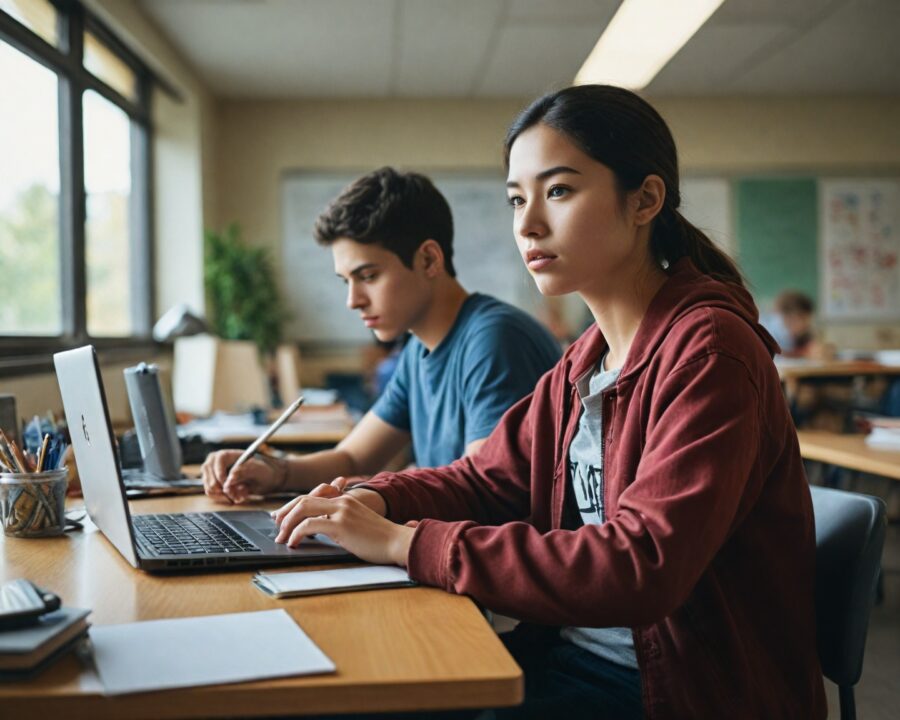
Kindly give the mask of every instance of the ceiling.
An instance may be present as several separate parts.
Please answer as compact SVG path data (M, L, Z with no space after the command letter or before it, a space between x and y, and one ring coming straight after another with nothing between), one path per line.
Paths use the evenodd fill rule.
M531 96L570 82L620 4L620 0L138 0L146 15L154 21L217 96L238 98L355 97L389 98L404 97L495 98ZM727 0L645 90L655 96L742 95L900 94L900 0Z

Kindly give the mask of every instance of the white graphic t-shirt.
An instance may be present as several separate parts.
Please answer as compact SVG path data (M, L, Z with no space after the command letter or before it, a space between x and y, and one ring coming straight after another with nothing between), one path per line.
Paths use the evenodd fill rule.
M568 463L570 476L579 512L584 524L600 524L605 523L603 485L603 460L602 391L615 383L620 370L603 371L605 356L593 372L580 378L576 383L583 407L578 429L569 449ZM561 638L607 660L634 669L638 669L631 628L606 628L566 627L561 630ZM602 582L603 578L594 578L591 582Z

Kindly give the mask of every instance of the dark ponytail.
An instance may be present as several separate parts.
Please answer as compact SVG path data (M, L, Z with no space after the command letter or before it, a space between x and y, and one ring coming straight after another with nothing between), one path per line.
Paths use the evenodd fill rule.
M650 243L653 254L663 267L670 267L681 258L688 257L700 271L717 279L743 286L744 280L735 262L715 245L705 234L685 219L678 210L681 202L677 156L674 140L665 122L653 107L634 93L617 87L604 85L581 85L542 96L520 113L507 132L504 144L504 155L507 166L512 145L520 134L540 122L564 134L587 155L611 169L623 194L639 188L648 175L655 174L663 180L666 191L664 205L654 222Z
M744 279L736 263L724 252L702 231L687 220L679 211L665 205L657 217L651 240L651 249L659 262L670 264L685 256L689 257L696 268L702 272L716 279L744 286Z

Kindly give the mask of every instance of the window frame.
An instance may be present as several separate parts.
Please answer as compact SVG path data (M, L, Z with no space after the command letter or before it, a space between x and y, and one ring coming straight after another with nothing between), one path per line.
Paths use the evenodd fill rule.
M0 9L0 39L55 73L58 78L58 109L60 182L59 223L62 333L54 336L0 335L0 376L52 369L50 353L90 343L103 350L156 348L151 335L155 290L154 246L152 211L152 91L155 84L171 92L110 29L75 0L49 0L57 8L59 47L54 46ZM91 89L126 113L131 121L132 211L129 215L131 312L132 334L126 337L92 337L87 332L86 301L87 287L85 247L86 237L86 198L84 177L83 93ZM136 101L129 100L83 67L83 38L86 31L91 32L124 62L136 75Z

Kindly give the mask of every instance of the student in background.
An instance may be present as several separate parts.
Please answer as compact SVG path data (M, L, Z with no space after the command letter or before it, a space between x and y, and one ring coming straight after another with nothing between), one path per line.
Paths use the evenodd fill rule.
M336 274L347 286L347 305L380 340L391 341L409 331L413 336L402 351L394 374L371 410L335 449L284 460L260 455L228 474L241 452L228 450L211 454L201 470L207 494L221 502L242 502L251 494L310 489L337 476L369 475L381 470L411 442L418 466L442 466L477 450L511 404L531 392L540 377L560 358L560 348L548 331L526 313L485 294L467 292L457 279L453 261L453 221L448 203L427 177L386 167L360 178L342 192L318 219L315 229L317 242L332 249Z
M823 346L816 340L814 332L814 317L815 307L812 299L804 293L793 290L782 291L775 299L774 308L783 331L778 339L784 357L817 358L822 356Z
M527 621L504 640L526 674L523 706L494 712L501 718L812 718L824 718L826 705L817 653L813 591L815 540L811 501L796 438L772 358L777 345L759 323L756 308L734 263L679 213L679 178L674 141L662 117L636 94L611 86L581 86L546 95L522 112L507 134L508 190L517 245L542 294L578 293L592 311L594 323L528 397L513 406L478 452L447 467L378 475L360 487L324 486L278 510L279 541L297 545L304 536L322 532L364 560L405 565L414 580L471 597L489 609Z

